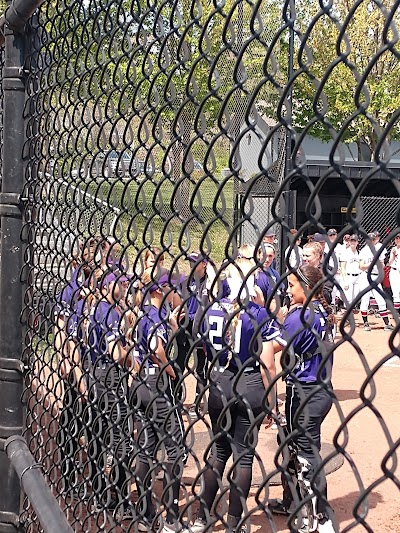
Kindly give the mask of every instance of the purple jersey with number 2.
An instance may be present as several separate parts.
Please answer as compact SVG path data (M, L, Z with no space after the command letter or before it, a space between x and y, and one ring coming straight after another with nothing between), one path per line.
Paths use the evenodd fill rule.
M265 308L251 302L247 306L246 310L240 311L234 330L234 338L229 342L230 324L235 312L234 304L229 299L222 299L211 306L208 310L201 326L201 331L209 360L213 360L218 353L219 364L225 366L230 356L229 346L233 347L233 356L229 362L229 366L236 367L238 362L245 363L248 359L256 357L261 351L260 343L280 338L280 330L278 325L269 315ZM256 366L259 361L255 360Z

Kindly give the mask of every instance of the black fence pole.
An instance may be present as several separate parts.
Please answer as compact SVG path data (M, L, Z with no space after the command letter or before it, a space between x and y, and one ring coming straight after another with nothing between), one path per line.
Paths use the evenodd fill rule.
M21 237L22 223L22 210L20 198L24 181L24 167L22 158L24 139L24 121L23 116L25 93L25 87L23 70L25 51L25 37L5 26L5 60L3 74L4 113L3 122L4 141L3 150L3 171L0 198L0 251L1 257L0 280L0 465L0 533L17 532L20 507L20 486L19 479L4 450L4 443L8 437L23 433L23 408L21 400L23 388L23 369L21 361L22 351L22 328L20 317L22 309L23 287L20 279L23 257Z
M294 58L294 23L296 15L295 6L295 0L289 0L289 12L288 14L290 22L289 29L288 55L288 61L287 82L289 85L289 89L287 93L286 112L286 139L285 162L285 167L284 178L286 182L284 193L285 208L284 221L284 225L281 236L281 255L280 259L281 273L286 270L285 258L284 253L289 244L288 228L294 228L293 220L295 220L292 210L297 208L293 203L294 195L291 195L291 179L288 177L293 168L292 162L293 152L292 112L293 102L293 86Z
M10 460L18 475L21 480L21 484L32 506L35 510L38 520L42 528L45 533L51 533L57 531L57 533L72 533L72 529L61 509L55 497L52 493L43 475L41 464L36 463L32 455L24 438L20 436L16 436L8 439L5 444L5 449Z

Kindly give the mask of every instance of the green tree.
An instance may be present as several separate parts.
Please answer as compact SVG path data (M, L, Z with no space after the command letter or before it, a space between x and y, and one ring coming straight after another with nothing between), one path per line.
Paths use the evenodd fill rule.
M371 155L375 152L379 135L388 125L394 114L400 107L400 96L397 89L400 81L400 63L398 56L400 49L394 29L400 23L400 13L396 10L385 34L385 24L389 20L392 3L386 0L380 4L372 1L353 3L347 0L337 0L322 10L316 3L298 0L296 4L297 17L296 26L302 37L296 40L296 50L295 67L297 76L293 86L293 112L294 126L327 141L338 131L343 142L357 142L360 157L364 156L363 145L367 147ZM387 140L400 138L399 122L397 120L388 133ZM354 10L351 17L347 20L350 10ZM321 96L316 92L322 90Z

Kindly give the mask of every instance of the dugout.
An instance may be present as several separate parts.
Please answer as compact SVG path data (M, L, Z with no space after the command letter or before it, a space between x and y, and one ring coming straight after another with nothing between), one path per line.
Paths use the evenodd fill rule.
M304 178L305 174L314 186L322 179L326 178L317 196L321 204L321 215L319 219L325 228L334 228L339 231L348 224L348 208L351 198L348 183L351 182L360 197L363 210L362 226L367 232L377 228L383 236L400 225L400 200L397 184L400 179L400 162L390 164L387 171L380 170L374 173L366 186L361 189L362 180L372 171L376 171L376 165L370 162L347 161L341 167L343 174L332 171L328 160L308 159L303 174L292 179L290 190L284 193L285 205L288 214L287 219L289 226L298 228L309 220L306 207L310 197L310 188ZM236 221L243 216L245 220L241 225L240 243L256 243L264 228L274 220L272 212L273 206L279 210L279 202L276 195L277 187L276 178L266 174L260 174L257 178L236 184L235 191L237 200ZM276 225L278 256L281 242L280 226ZM319 228L310 225L306 235L315 233Z
M350 181L359 193L363 207L363 226L367 231L378 229L386 233L398 226L397 213L400 206L399 192L395 184L400 178L400 163L393 163L388 166L388 171L378 170L364 188L360 188L361 182L371 171L376 169L376 164L369 162L347 162L340 167L344 173L340 176L336 171L326 174L331 170L329 161L313 160L307 160L307 170L303 172L309 177L313 185L326 176L326 180L318 195L322 210L320 221L326 228L336 228L339 232L348 222L347 212L351 196L347 183ZM299 227L307 221L306 207L310 197L310 190L302 175L293 178L291 182L291 190L294 194L295 200L295 226ZM314 233L317 229L310 226L309 233Z

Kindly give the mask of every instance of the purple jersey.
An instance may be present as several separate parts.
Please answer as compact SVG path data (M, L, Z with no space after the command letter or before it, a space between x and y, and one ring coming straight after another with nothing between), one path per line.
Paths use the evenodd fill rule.
M66 330L67 334L76 340L82 340L83 336L81 327L84 318L84 314L86 303L86 301L81 299L77 301L75 306L71 313L67 316L64 315L65 320L66 324Z
M207 311L201 326L202 337L205 341L206 352L209 360L213 360L218 353L220 365L226 366L228 362L230 367L237 367L239 361L243 364L249 359L256 357L254 367L259 365L258 357L261 350L260 343L280 337L280 330L278 325L269 315L266 309L250 301L245 311L241 310L235 325L234 338L229 343L229 327L235 312L234 304L229 299L222 299L211 306ZM233 346L234 353L231 358L229 346Z
M187 313L190 320L193 320L195 316L198 309L206 278L204 277L199 280L192 276L188 278L184 278L181 284L180 291L182 298L186 305Z
M230 295L231 291L228 281L225 277L222 281L222 298L226 298Z
M152 305L144 307L142 313L143 313L138 322L135 332L135 348L134 355L140 365L144 363L150 367L157 366L151 357L151 354L154 353L158 343L158 339L161 339L163 346L165 347L168 341L168 334L166 322L167 318L167 311L165 308L159 309Z
M108 351L108 343L117 340L122 340L120 329L120 317L115 307L106 300L100 300L92 309L89 317L88 332L88 345L90 352L90 356L93 363L100 360L104 363L108 363L112 362L112 358Z
M265 302L274 290L274 295L281 295L284 290L284 286L283 281L277 285L278 280L280 279L280 275L277 271L270 267L268 269L258 270L255 277L255 284L261 289Z
M55 312L57 315L68 316L73 312L76 306L79 297L80 287L78 279L79 274L79 270L75 269L72 273L71 279L68 284L59 291L56 296L56 305Z
M84 312L85 301L80 299L80 289L81 285L79 281L79 269L75 269L72 274L71 281L56 295L56 300L55 315L63 317L66 325L66 333L77 340L82 339L82 333L79 326Z
M299 307L290 312L286 317L284 323L284 328L287 334L287 338L295 353L299 357L299 361L295 367L291 372L299 381L306 382L314 382L318 380L318 376L323 356L320 352L318 346L318 340L323 341L329 341L326 337L331 336L327 313L317 301L313 301L313 309L308 308L303 313L303 308ZM333 360L332 354L327 362L322 376L325 380L326 372L331 373L331 367ZM286 380L291 381L290 374Z

